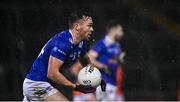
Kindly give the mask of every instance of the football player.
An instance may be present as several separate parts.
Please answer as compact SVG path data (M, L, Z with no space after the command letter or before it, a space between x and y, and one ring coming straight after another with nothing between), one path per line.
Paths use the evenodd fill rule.
M64 85L68 87L70 87L77 91L79 91L83 93L91 93L95 91L95 88L94 88L89 85L77 85L68 80L67 79L63 74L64 73L59 71L59 70L63 70L77 61L78 65L82 67L78 60L79 57L85 55L87 51L87 41L91 35L93 31L93 19L91 15L89 13L81 11L76 11L71 14L68 19L69 27L70 28L66 30L58 33L49 40L44 46L38 56L35 60L33 64L24 81L23 86L24 101L67 101L68 99L59 91L57 89L53 87L53 83L55 83L60 85Z

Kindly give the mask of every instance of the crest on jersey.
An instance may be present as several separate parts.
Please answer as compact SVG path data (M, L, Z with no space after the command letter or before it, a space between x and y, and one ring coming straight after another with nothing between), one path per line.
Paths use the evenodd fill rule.
M82 48L83 44L83 42L84 41L80 42L78 47L81 48Z
M72 58L73 57L73 53L72 53L68 56Z

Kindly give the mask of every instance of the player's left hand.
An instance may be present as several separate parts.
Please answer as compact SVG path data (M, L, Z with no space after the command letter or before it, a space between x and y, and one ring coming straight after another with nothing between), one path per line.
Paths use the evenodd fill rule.
M104 93L106 90L106 83L102 78L101 82L100 87L101 85L101 89Z
M96 89L90 85L76 85L75 89L73 90L79 91L86 94L87 93L91 93L95 92Z

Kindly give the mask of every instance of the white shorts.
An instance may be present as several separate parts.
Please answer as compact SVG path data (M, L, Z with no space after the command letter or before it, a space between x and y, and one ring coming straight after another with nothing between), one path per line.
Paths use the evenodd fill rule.
M101 87L99 86L97 87L96 92L96 97L98 101L116 101L117 91L117 86L112 85L107 83L106 88L106 92L102 92Z
M51 85L50 83L41 81L35 81L25 78L23 85L23 90L24 100L22 101L42 101L49 96L50 96L58 92L59 91L52 86Z
M80 101L91 101L91 100L96 100L94 98L95 98L93 93L89 93L89 94L81 94L81 95L76 95L73 97L73 100L74 102L80 102ZM93 99L92 99L93 98Z

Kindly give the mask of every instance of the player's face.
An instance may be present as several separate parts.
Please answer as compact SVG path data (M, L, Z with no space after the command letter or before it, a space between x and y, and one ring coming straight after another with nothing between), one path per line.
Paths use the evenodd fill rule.
M115 40L118 41L122 39L120 38L122 38L124 34L123 29L121 26L116 26L118 27L115 27L112 31L114 35Z
M89 38L90 38L93 31L94 31L93 28L93 22L91 17L86 17L88 16L85 17L82 19L80 25L79 23L80 27L79 32L81 36L82 40L89 40Z

